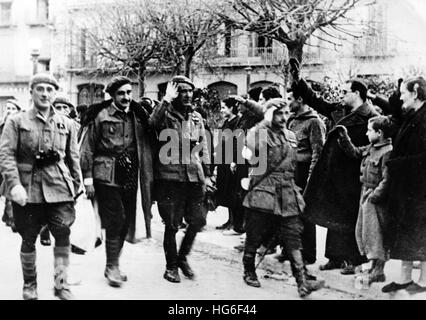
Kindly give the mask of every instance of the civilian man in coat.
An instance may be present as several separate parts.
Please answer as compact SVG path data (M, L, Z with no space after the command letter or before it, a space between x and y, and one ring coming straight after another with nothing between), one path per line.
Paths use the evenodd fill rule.
M197 234L206 223L207 210L204 203L206 186L212 187L210 168L210 158L207 139L202 117L199 113L193 110L192 101L194 86L190 79L183 76L175 76L167 86L166 93L160 105L155 108L150 118L151 125L157 130L160 146L155 165L156 193L159 212L165 224L164 240L163 244L166 258L166 269L163 278L174 283L180 282L179 267L187 278L193 279L195 275L188 263L187 258ZM188 225L179 250L177 251L176 234L183 217Z
M153 180L151 135L148 123L148 115L144 109L132 99L132 88L130 79L122 76L117 76L110 81L106 88L106 92L110 95L112 99L90 108L96 115L88 125L87 133L84 135L81 147L81 164L85 187L88 198L93 198L96 194L99 206L99 212L103 226L106 230L106 266L104 274L110 286L115 287L121 287L127 276L120 271L119 262L125 240L132 243L136 242L135 235L136 226L140 224L136 220L138 181L139 183L148 238L150 234L149 224L150 226L151 213Z
M4 179L3 189L7 198L13 200L13 211L16 227L22 238L21 252L20 256L21 260L24 280L23 298L27 300L38 299L37 290L36 253L35 243L42 225L47 224L55 240L54 255L54 275L55 283L54 294L61 299L66 300L74 298L67 285L67 271L69 263L70 241L70 227L75 220L74 197L80 185L80 170L77 140L77 132L72 120L56 112L52 105L59 87L57 81L51 75L37 74L30 80L30 91L32 98L32 104L29 111L12 116L8 119L5 126L0 144L0 169Z
M288 121L288 129L294 132L298 141L297 158L297 163L295 179L296 184L304 191L309 177L319 158L324 145L326 133L326 126L317 113L306 104L301 94L297 91L292 91L288 93L288 100L290 109L293 114ZM316 225L306 220L302 219L304 226L304 230L302 235L303 249L303 256L307 264L313 264L316 260Z
M358 214L361 185L359 179L360 160L348 157L338 145L338 133L332 128L329 133L321 154L312 172L305 191L304 196L306 203L306 208L303 216L310 221L324 227L328 228L325 256L329 259L328 263L320 267L321 271L343 267L342 274L355 274L355 267L365 262L365 257L360 256L355 239L355 227ZM379 114L366 103L367 95L367 88L362 81L354 80L345 84L341 103L345 106L346 114L334 124L346 126L349 135L355 146L368 145L368 140L366 135L368 119ZM308 105L328 118L332 119L332 113L341 107L336 103L329 103L315 95L304 79L299 79L298 65L292 64L291 71L294 79L293 88L299 92Z

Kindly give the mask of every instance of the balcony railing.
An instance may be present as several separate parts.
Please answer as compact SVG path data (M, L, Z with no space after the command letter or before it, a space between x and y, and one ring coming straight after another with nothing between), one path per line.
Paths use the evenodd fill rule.
M286 56L286 51L281 47L242 47L238 48L231 48L227 53L223 54L217 54L217 60L215 64L223 66L246 65L272 65L279 64Z

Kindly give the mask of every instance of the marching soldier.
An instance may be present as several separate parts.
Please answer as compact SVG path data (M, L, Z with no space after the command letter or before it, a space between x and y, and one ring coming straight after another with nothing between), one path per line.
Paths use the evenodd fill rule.
M300 216L304 208L304 201L299 189L294 182L296 166L297 139L294 133L285 128L290 115L290 108L283 99L275 98L267 102L265 106L265 119L258 124L248 132L247 139L248 152L246 156L251 164L256 164L252 155L257 153L266 160L266 169L256 171L252 168L249 177L249 182L244 184L248 191L242 206L246 207L247 221L247 235L243 259L244 271L243 278L247 285L255 287L261 286L255 271L255 254L266 234L278 234L280 242L284 244L285 250L289 257L292 271L297 283L299 295L303 297L322 287L323 281L309 280L302 256L302 239L303 226Z
M21 251L20 255L24 279L23 298L27 300L34 300L38 298L37 291L36 253L35 242L42 226L46 223L55 239L54 254L54 278L55 282L54 295L63 300L74 298L67 285L67 271L69 263L70 242L69 238L71 225L75 220L74 198L80 184L79 174L80 170L77 140L77 133L74 125L70 119L57 113L52 105L59 87L55 78L46 74L37 74L31 79L30 88L32 103L28 111L10 117L6 122L0 145L0 169L4 179L2 189L5 196L13 201L13 211L17 230L22 238Z
M204 201L206 188L212 186L209 162L210 162L208 144L201 115L193 110L192 101L194 86L190 79L183 76L175 76L168 85L165 96L161 104L151 114L150 121L159 134L161 147L155 167L156 190L159 212L165 223L164 246L166 261L166 270L163 277L168 281L176 283L180 282L178 267L186 277L192 279L195 275L187 260L187 255L189 254L196 235L206 223L207 210ZM183 217L188 226L178 252L176 242L176 234ZM161 137L165 133L171 138L171 142L167 143ZM192 151L184 150L184 146L190 146Z
M116 76L107 86L106 91L112 99L90 107L89 112L95 114L88 124L87 132L84 136L81 148L81 163L85 189L88 198L97 197L102 225L106 231L106 266L104 274L110 286L119 288L127 280L127 276L119 270L119 261L125 240L133 243L137 241L135 235L137 223L136 214L138 183L139 178L142 204L145 219L147 238L151 237L150 228L153 178L151 140L148 125L148 114L141 106L132 99L132 88L130 79L122 76Z

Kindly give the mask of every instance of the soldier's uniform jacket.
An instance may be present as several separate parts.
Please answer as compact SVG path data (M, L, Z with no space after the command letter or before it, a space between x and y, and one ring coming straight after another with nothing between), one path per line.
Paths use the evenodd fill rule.
M132 100L128 112L123 111L117 108L111 99L97 104L90 106L86 114L86 120L83 124L82 134L81 155L81 163L83 179L93 178L94 182L116 187L120 185L117 180L116 169L117 157L126 150L129 155L137 160L137 172L139 184L140 199L142 206L148 235L150 226L149 222L152 217L151 213L153 182L152 153L153 136L148 124L149 115L136 101ZM137 214L130 224L126 240L132 243L139 241L137 229L140 225Z
M81 147L81 163L84 178L92 178L97 182L113 186L118 186L116 172L116 159L122 152L126 151L131 155L137 157L138 147L136 140L137 139L136 128L139 129L140 125L140 119L136 118L133 113L127 113L119 109L111 102L109 106L100 111L94 120L89 126Z
M150 118L151 125L156 129L160 139L159 157L156 162L155 167L155 178L161 180L168 180L184 182L204 183L206 176L210 176L210 160L207 140L202 117L197 111L187 112L185 116L178 111L168 102L163 100L161 104L154 110ZM171 142L161 141L162 135L165 140L169 136L173 137ZM171 147L172 151L167 154L161 151L170 150L167 145L168 142ZM194 147L201 152L192 152L188 153L188 149L193 150ZM166 159L168 163L164 163Z
M8 198L13 187L20 184L26 189L28 196L28 203L51 203L72 201L80 185L80 170L76 128L72 120L57 113L52 106L47 120L37 110L34 106L29 110L9 117L4 128L0 144L0 170L3 176L2 193ZM40 168L35 165L35 155L41 150L47 152L51 147L58 152L60 160L56 163L47 165Z
M260 144L265 144L263 150L267 149L267 168L264 174L255 174L252 169L249 175L250 179L250 184L249 191L244 200L243 205L248 208L257 209L264 207L263 211L284 217L289 217L298 215L303 211L305 204L301 193L301 189L294 183L294 178L297 162L297 140L295 135L291 130L274 128L269 122L264 120L258 124L248 132L247 139L247 146L254 152L262 149ZM266 130L267 134L267 141L257 138L261 130Z

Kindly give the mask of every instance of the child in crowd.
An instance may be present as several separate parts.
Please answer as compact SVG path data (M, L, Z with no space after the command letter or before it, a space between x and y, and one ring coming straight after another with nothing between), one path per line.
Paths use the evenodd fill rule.
M346 154L353 158L362 158L360 180L362 184L359 213L356 225L356 239L359 250L361 254L366 256L372 263L372 267L369 272L369 282L385 282L384 268L385 263L388 259L388 255L383 244L383 235L385 220L385 199L387 194L388 184L388 173L386 163L392 150L392 137L395 132L395 126L390 117L380 116L369 119L368 125L367 136L371 145L360 147L355 147L351 141L344 126L336 126L339 136L339 145Z

